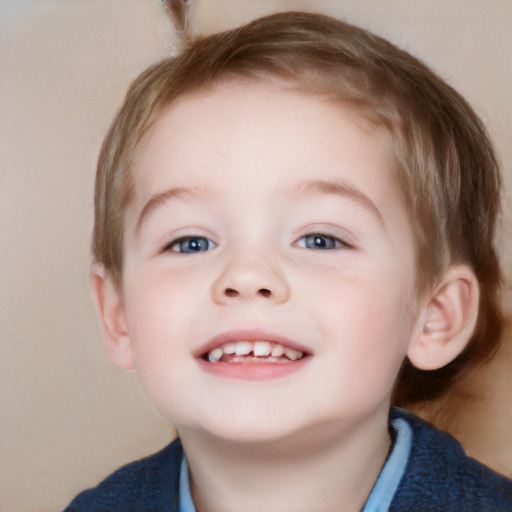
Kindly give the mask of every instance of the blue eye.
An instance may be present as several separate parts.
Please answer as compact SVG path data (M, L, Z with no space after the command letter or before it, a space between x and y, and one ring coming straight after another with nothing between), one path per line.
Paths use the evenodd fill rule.
M321 250L327 250L336 249L344 247L348 247L348 244L337 238L333 236L319 233L312 233L314 234L307 235L301 238L298 243L298 246L310 249Z
M191 254L208 251L215 248L215 244L207 238L198 236L191 236L189 237L183 237L179 239L174 241L168 245L166 249L172 252L177 252L182 253Z

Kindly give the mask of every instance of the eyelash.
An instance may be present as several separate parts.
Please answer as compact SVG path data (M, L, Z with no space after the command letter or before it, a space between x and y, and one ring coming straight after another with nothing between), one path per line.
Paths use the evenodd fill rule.
M347 241L333 235L319 232L309 233L299 238L296 244L298 247L321 251L328 250L349 249L353 248Z
M349 249L353 248L348 242L333 235L319 232L315 232L304 235L298 239L295 245L301 248L322 251L328 250ZM216 244L211 240L205 237L199 236L184 236L172 241L163 248L163 252L171 252L189 254L195 254L208 251L216 248Z
M205 251L214 249L216 245L213 241L205 237L199 236L184 236L172 241L163 248L163 252L171 252L189 254L196 254L200 252L205 252ZM195 242L197 248L196 250L193 245L190 251L183 247L185 244ZM177 247L180 250L176 250Z

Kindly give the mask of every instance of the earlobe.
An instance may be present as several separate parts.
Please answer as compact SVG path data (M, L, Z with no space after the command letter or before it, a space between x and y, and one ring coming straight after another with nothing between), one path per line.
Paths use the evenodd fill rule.
M103 339L110 357L115 364L124 369L129 370L134 370L134 365L133 355L130 342L127 322L125 313L119 291L107 274L102 266L98 264L93 264L90 273L91 287L102 330Z
M440 282L426 299L422 317L422 324L409 344L408 357L412 364L420 369L427 370L438 369L450 363L464 350L474 331L477 319L479 307L479 287L477 279L473 271L467 265L454 265L449 268Z

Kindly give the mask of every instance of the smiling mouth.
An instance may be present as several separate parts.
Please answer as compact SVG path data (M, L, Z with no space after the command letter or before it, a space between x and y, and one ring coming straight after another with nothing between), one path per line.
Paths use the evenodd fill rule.
M223 378L250 381L265 381L274 379L285 378L302 370L312 359L313 353L305 346L290 339L271 332L260 329L234 329L216 335L196 350L193 354L201 369L208 374Z
M273 343L266 341L242 341L228 342L223 344L210 350L203 355L203 359L211 363L246 363L268 363L285 364L302 359L307 355L303 352L277 343Z

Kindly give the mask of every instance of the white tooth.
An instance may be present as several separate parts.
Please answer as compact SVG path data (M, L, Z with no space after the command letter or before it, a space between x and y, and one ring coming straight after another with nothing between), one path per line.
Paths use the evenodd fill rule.
M222 346L223 353L228 354L228 355L233 354L236 352L236 344L234 343L227 343Z
M284 353L284 348L282 345L276 344L272 349L271 355L274 357L279 357L283 355Z
M211 362L217 362L221 359L223 354L223 350L220 348L215 348L208 353L208 360Z
M250 354L251 353L253 349L253 345L251 342L245 341L238 341L240 342L236 342L236 350L235 352L237 356L241 356Z
M297 360L303 357L303 353L290 348L285 348L284 352L285 352L286 357L293 361Z
M254 343L253 352L254 356L268 356L271 352L271 346L269 342L259 341L258 341Z

